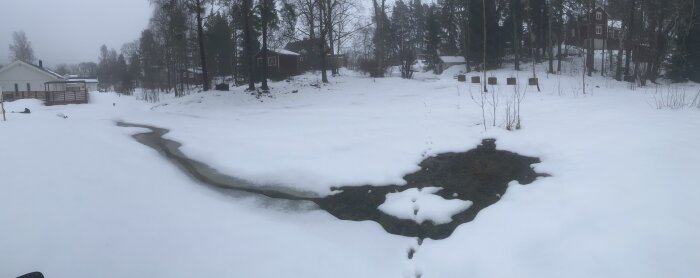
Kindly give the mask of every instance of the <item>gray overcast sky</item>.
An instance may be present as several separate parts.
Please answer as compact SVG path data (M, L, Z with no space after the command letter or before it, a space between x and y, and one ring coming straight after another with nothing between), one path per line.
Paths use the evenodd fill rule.
M53 66L62 63L77 63L87 61L96 61L100 45L105 44L110 48L120 49L122 44L138 39L142 30L146 27L151 14L151 8L148 0L0 0L0 63L5 64L9 62L9 45L12 40L12 32L20 30L25 31L34 49L36 58L43 60L46 65Z

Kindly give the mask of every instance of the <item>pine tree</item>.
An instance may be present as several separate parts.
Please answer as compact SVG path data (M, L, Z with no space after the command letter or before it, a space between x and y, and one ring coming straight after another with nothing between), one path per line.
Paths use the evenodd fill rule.
M221 76L233 74L232 62L234 50L234 44L232 31L233 29L224 15L220 13L212 14L206 24L206 33L207 44L206 42L208 63L211 72L216 76Z
M439 15L437 7L435 4L431 4L427 9L426 24L426 37L425 41L426 45L426 55L427 69L435 71L437 70L437 65L439 62L439 50L438 50L440 42L440 31L441 27L438 19Z

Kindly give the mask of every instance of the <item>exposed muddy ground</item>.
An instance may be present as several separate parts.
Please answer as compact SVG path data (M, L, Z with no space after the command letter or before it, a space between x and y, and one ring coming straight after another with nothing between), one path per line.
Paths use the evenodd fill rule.
M421 170L404 176L407 185L374 186L370 185L333 188L335 194L324 197L318 197L311 193L295 191L282 187L260 186L241 179L223 174L203 163L186 157L179 149L181 144L163 137L169 130L150 126L118 122L117 126L146 128L152 131L133 135L137 141L158 151L194 179L211 187L222 189L239 191L275 199L297 202L313 202L320 208L342 220L361 221L369 220L377 222L389 233L405 236L422 238L441 239L449 237L459 225L473 220L479 211L497 202L506 191L508 183L515 180L522 184L532 183L537 177L548 176L534 171L531 165L541 162L538 158L522 156L515 153L496 149L495 139L486 139L475 149L461 153L446 153L425 159L420 165ZM444 189L434 193L445 199L458 199L474 202L469 208L453 216L453 221L446 224L438 224L428 221L419 224L412 220L400 219L382 212L378 208L385 200L387 194L403 191L412 188L424 188L427 187L440 187Z

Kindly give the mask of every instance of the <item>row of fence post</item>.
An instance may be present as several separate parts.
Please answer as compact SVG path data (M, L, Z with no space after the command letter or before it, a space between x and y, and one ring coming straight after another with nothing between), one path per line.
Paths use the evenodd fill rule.
M496 77L488 77L487 80L487 84L490 85L498 85L498 78ZM509 85L517 85L517 79L513 77L508 77L510 78L506 78L506 84ZM528 85L533 86L538 86L538 78L528 78ZM481 77L479 76L472 76L471 79L471 83L476 84L481 84ZM465 74L461 74L457 76L457 78L459 82L467 82L467 78Z

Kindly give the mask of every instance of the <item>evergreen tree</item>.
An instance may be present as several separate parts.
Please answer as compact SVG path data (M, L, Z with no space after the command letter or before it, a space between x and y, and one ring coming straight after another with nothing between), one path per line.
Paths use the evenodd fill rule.
M215 76L220 76L229 75L233 73L232 63L234 48L232 29L226 17L220 13L214 13L206 23L206 32L207 44L206 42L208 63L210 70Z
M152 30L147 29L142 32L139 42L139 50L141 57L143 72L141 83L144 89L153 90L157 89L159 87L160 73L163 66L162 62L161 47L156 40Z
M435 4L431 4L427 9L426 18L426 36L425 40L426 48L426 56L427 70L437 71L437 65L439 62L439 51L440 39L441 27L440 25L438 8Z
M685 71L685 76L696 82L700 82L700 0L694 0L693 6L694 8L692 19L690 22L690 27L683 42L684 48L687 52L687 68Z
M498 21L500 17L496 10L495 0L470 0L469 12L470 28L470 51L473 60L480 61L486 61L486 65L482 65L482 70L484 67L491 68L496 68L500 63L500 53L501 48L498 39L499 34ZM486 39L486 49L484 49L484 39ZM484 1L486 5L484 10ZM486 16L484 21L484 12Z

